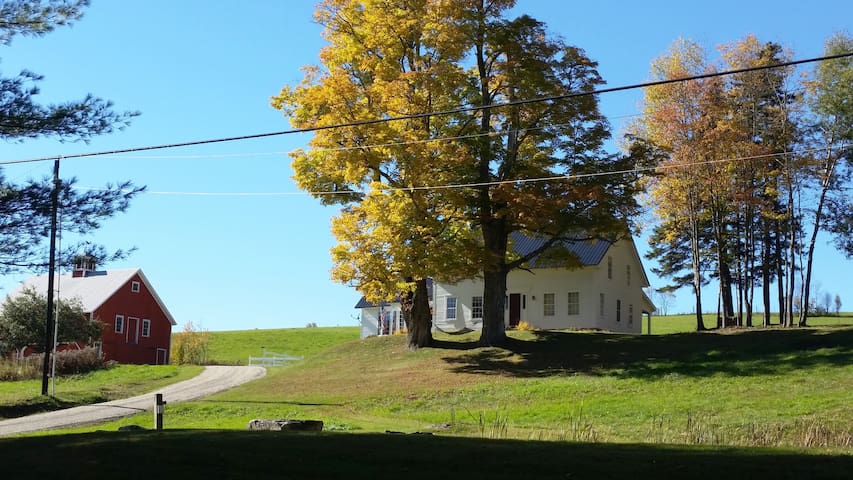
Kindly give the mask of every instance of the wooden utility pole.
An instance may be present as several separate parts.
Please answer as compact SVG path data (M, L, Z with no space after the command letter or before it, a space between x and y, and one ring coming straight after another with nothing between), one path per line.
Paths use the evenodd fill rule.
M49 262L48 270L47 305L44 350L42 384L42 395L46 396L48 393L50 362L50 358L53 345L54 316L52 316L54 300L54 280L56 253L57 213L59 205L59 190L60 186L59 171L60 159L56 158L54 164L53 187L51 195L51 216L50 239Z

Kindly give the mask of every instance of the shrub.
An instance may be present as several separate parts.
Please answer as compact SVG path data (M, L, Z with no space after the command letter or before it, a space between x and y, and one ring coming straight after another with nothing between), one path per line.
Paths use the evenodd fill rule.
M104 363L100 357L98 349L91 347L87 347L79 350L69 350L58 352L56 358L56 371L58 375L80 374L99 369L104 367Z
M187 364L202 365L206 363L209 351L209 332L196 327L191 321L184 325L183 331L173 336L172 341L172 359L175 364Z
M521 321L520 321L516 327L517 330L522 331L533 331L537 329L529 323L523 320Z
M69 350L57 352L56 359L56 375L63 375L80 374L103 368L104 364L100 357L97 349L93 347L89 347L79 350ZM0 381L15 381L36 379L41 377L43 365L43 354L36 354L21 360L0 360Z
M31 357L21 360L14 360L0 359L0 381L15 381L33 379L39 378L42 372L42 358L39 354L38 358Z

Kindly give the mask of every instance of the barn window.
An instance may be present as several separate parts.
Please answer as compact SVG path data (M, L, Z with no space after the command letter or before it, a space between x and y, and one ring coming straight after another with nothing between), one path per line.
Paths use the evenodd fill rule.
M543 316L555 316L555 293L545 293L543 297Z
M142 337L149 337L150 335L150 320L146 319L142 319Z
M447 297L446 302L446 319L456 319L457 299L454 297Z
M628 315L628 322L629 324L633 324L633 304L629 304Z
M135 293L138 293L140 290L140 283L137 281L133 281L131 284L131 291Z
M579 292L568 292L568 309L567 311L568 315L579 315Z
M114 332L117 333L124 333L124 316L122 315L116 315L115 320L115 325Z
M616 303L616 321L619 322L621 321L621 300L617 300Z
M473 296L472 299L472 319L483 319L483 296Z

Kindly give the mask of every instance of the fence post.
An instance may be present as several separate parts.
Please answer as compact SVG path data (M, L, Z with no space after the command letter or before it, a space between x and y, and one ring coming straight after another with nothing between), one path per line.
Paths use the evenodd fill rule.
M163 394L157 393L155 396L155 426L156 430L163 430L163 420L164 406L167 402L163 400Z

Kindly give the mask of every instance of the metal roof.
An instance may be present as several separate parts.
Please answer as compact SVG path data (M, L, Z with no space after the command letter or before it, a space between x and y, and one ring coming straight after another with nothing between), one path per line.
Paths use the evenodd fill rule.
M367 308L378 307L375 303L367 301L363 295L354 308L358 309L363 308ZM426 278L428 298L432 298L433 294L433 278ZM378 306L383 307L391 305L393 303L400 303L400 298L398 297L392 302L388 302L382 301Z
M591 239L567 240L558 241L550 251L557 251L561 249L566 253L575 255L582 266L590 266L599 264L612 244L610 241L597 238ZM513 232L510 237L513 250L517 254L522 257L542 247L549 239L541 237L531 237L518 232ZM529 261L530 268L544 268L555 267L554 262L542 261L537 265L537 261L544 255L540 254Z
M132 269L87 272L86 276L74 277L70 274L59 275L55 276L54 288L58 288L60 300L79 299L87 313L93 312L137 274L160 307L173 326L176 322L140 268ZM19 296L25 288L31 288L41 293L47 292L48 275L32 276L25 280L9 293L9 297Z

